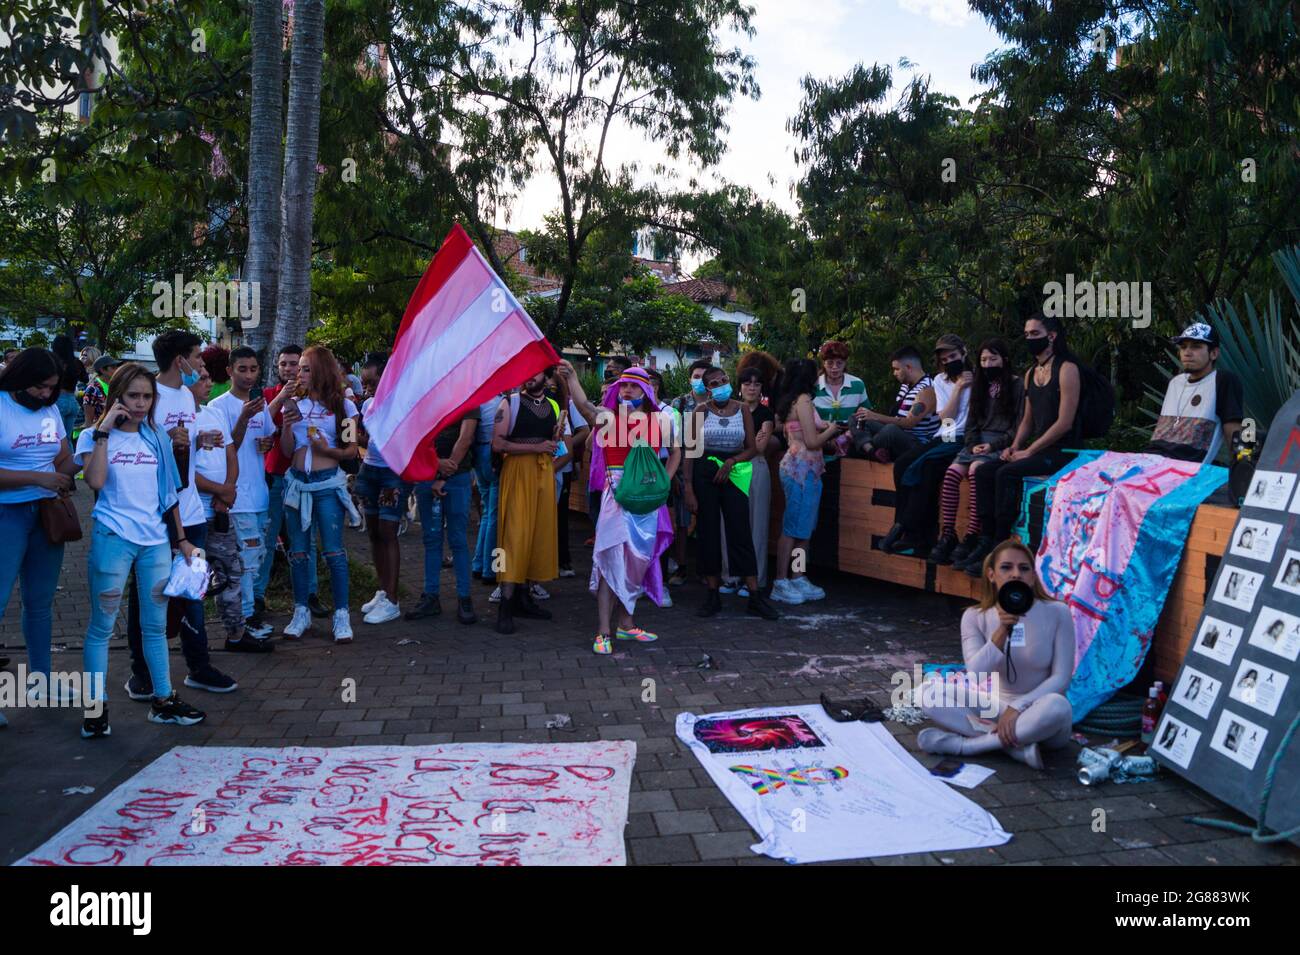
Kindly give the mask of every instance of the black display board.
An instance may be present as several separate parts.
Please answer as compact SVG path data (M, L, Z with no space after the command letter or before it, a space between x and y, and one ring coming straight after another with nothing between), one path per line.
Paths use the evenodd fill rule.
M1218 798L1255 819L1269 767L1300 708L1300 512L1300 393L1292 396L1274 420L1206 602L1206 606L1149 749L1159 761ZM1278 832L1300 825L1300 732L1278 764L1266 820L1269 828Z

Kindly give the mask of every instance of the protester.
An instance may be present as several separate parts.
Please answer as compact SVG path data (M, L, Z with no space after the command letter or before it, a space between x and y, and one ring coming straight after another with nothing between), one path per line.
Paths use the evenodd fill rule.
M255 603L256 582L261 574L263 560L269 561L270 555L264 544L263 530L268 518L270 500L264 468L264 457L275 442L275 426L272 419L290 397L291 392L281 391L269 406L262 395L252 393L261 372L256 352L250 346L235 348L229 355L230 390L218 397L209 399L207 407L220 415L223 428L237 449L238 465L237 491L233 507L229 508L243 571L239 584L241 610L248 631L256 638L266 638L273 628L264 620Z
M110 736L106 686L108 647L121 601L122 590L133 571L144 598L138 601L141 657L146 665L131 698L150 701L149 721L190 725L203 721L205 714L180 700L171 687L167 646L167 599L164 595L172 561L169 534L188 563L199 546L188 538L176 489L182 481L173 452L179 441L159 424L159 388L152 373L136 363L122 364L110 383L107 412L101 420L83 430L76 448L77 463L85 468L85 483L97 492L88 562L90 618L84 645L84 667L93 682L81 731L83 739ZM174 336L163 343L162 356L172 358L164 367L174 370L185 340ZM173 332L166 335L181 336L189 333Z
M845 371L849 352L847 345L838 341L827 341L820 350L823 373L818 379L814 405L822 419L828 423L847 422L856 416L860 410L871 409L871 404L863 380Z
M278 542L284 522L283 508L285 475L292 462L281 450L282 411L271 411L276 430L270 451L266 453L264 465L268 478L268 511L263 540L263 559L260 572L255 585L255 607L259 615L266 612L265 596L271 577ZM300 345L289 344L281 348L277 358L276 368L279 384L262 389L270 411L283 389L290 388L289 397L295 397L299 361L303 351ZM307 543L308 607L313 617L322 618L330 616L330 612L321 603L318 596L316 537L309 537Z
M108 355L98 355L93 362L90 375L82 396L83 422L92 423L99 420L106 409L105 401L111 377L122 362L118 358Z
M1081 394L1081 367L1068 348L1064 326L1058 317L1032 316L1025 324L1025 341L1034 360L1025 378L1025 400L1017 430L1011 444L1000 453L998 459L980 465L973 480L981 529L979 538L960 567L972 576L981 576L984 559L997 542L1009 537L1018 515L1024 477L1054 474L1068 459L1066 451L1077 438L1076 420Z
M997 460L1001 451L1010 444L1020 413L1024 390L1022 381L1016 374L1008 346L1002 339L993 338L981 344L971 392L968 420L962 449L944 473L941 495L941 515L940 536L927 559L929 563L941 566L964 561L977 544L980 534L980 524L973 484L968 491L968 516L966 536L958 543L956 528L961 482L973 476L982 464Z
M683 466L675 474L670 497L670 507L674 520L674 540L668 565L670 586L679 586L685 583L685 570L687 559L687 540L693 517L686 504L686 472ZM683 431L697 404L708 396L703 381L704 373L713 365L709 359L700 359L689 364L690 391L672 400L671 407L676 414ZM683 443L686 437L683 432Z
M576 577L572 564L569 536L569 501L573 477L581 465L584 446L590 434L591 428L572 400L567 397L568 388L557 373L548 376L548 395L564 407L567 403L568 412L563 437L564 449L557 448L557 456L553 464L557 479L557 536L559 571L559 578Z
M64 334L55 337L51 345L51 351L60 362L61 370L57 408L63 420L65 434L72 435L82 420L83 413L77 395L79 386L86 382L89 376L77 356L71 339Z
M1240 430L1243 416L1243 384L1231 371L1216 369L1220 343L1217 331L1210 325L1198 321L1170 340L1178 349L1184 373L1171 377L1151 441L1142 452L1158 454L1178 460L1200 463L1212 463L1220 446L1220 439L1231 448L1233 436Z
M103 354L99 349L93 346L85 346L78 354L78 358L86 372L88 379L93 376L95 369L94 367L96 362Z
M1025 545L1013 539L999 543L985 560L983 594L978 605L965 611L961 623L961 642L966 671L978 680L996 679L991 705L996 708L996 726L983 733L971 721L990 714L980 706L948 705L949 700L923 706L926 716L943 727L923 729L917 739L925 752L952 755L980 755L998 750L1040 771L1043 767L1039 744L1051 749L1063 747L1071 738L1072 708L1065 694L1073 675L1075 656L1075 632L1069 607L1047 595L1034 569L1034 558ZM998 590L1011 580L1032 586L1036 600L1024 616L1011 615L998 605Z
M603 472L605 483L589 588L597 597L598 627L592 650L601 655L613 653L613 639L653 642L658 636L636 625L634 618L636 602L643 594L662 606L665 594L659 559L671 543L672 525L666 503L646 514L635 514L622 507L614 493L623 478L624 465L634 444L642 442L658 452L667 445L669 450L665 470L670 481L681 461L681 447L672 444L672 420L662 412L652 381L646 370L632 365L606 388L599 408L589 401L570 362L560 364L579 414L597 428L591 468ZM614 601L619 603L618 624L614 629Z
M927 441L899 455L894 462L895 500L895 523L879 546L886 553L917 556L929 552L936 522L940 489L947 466L962 448L969 408L970 389L975 377L966 367L966 350L964 341L956 334L945 334L936 343L935 354L939 372L917 399L917 403L934 408L940 430Z
M750 464L749 511L751 534L755 555L759 588L765 591L768 585L768 551L771 496L771 474L767 460L768 449L777 443L772 439L775 427L775 417L766 402L765 390L771 387L766 375L767 369L751 362L742 366L743 360L738 365L737 375L741 401L749 411L755 431L756 456ZM742 596L748 595L738 579L731 577L726 545L726 531L723 527L723 582L720 593L738 593ZM758 354L767 355L763 352L750 352L745 357Z
M707 597L696 616L711 617L721 609L722 529L725 521L731 571L744 581L749 592L747 612L770 620L780 616L758 588L756 562L749 519L748 480L743 491L736 482L749 476L734 474L738 465L752 461L757 454L754 424L748 409L733 397L726 371L711 366L702 378L710 397L692 412L693 420L685 429L687 434L699 435L703 450L698 460L688 453L686 457L688 509L697 516L697 566L708 587Z
M208 595L213 598L226 633L225 650L235 652L267 652L275 649L270 640L259 637L246 626L240 589L245 569L241 558L239 536L231 513L237 502L240 471L239 448L234 440L224 413L207 406L212 388L211 378L205 367L199 382L190 389L200 407L195 425L200 433L218 433L221 439L209 445L200 444L196 453L195 478L207 522L206 556L214 572L213 585Z
M310 594L309 541L314 533L321 534L322 554L330 574L333 605L333 634L336 644L353 640L349 606L349 570L343 540L343 514L359 521L340 462L357 458L357 407L345 397L337 360L327 347L315 345L302 352L297 368L296 399L283 404L280 449L292 462L285 476L283 509L290 542L289 559L295 605L292 621L282 632L291 639L300 639L311 625L312 615L307 603Z
M179 512L185 537L197 548L206 548L207 522L195 479L196 453L200 434L196 426L197 404L190 388L200 382L204 368L200 354L200 338L189 331L173 330L156 337L151 347L159 370L154 382L153 423L171 437L173 454L180 469ZM168 601L167 636L179 635L189 672L184 680L185 686L217 693L230 693L238 688L236 681L211 665L203 602L176 596ZM150 672L143 650L141 606L145 602L138 573L128 592L128 643L131 653L132 675L126 687L129 697L142 703L156 694L149 682ZM213 432L208 432L204 442L212 440Z
M458 622L468 625L477 621L471 597L471 560L468 550L468 526L473 470L473 446L478 430L480 409L476 406L470 408L462 417L446 426L435 436L434 443L439 462L437 480L416 483L415 492L422 530L424 550L424 589L417 607L406 615L408 620L441 614L440 587L444 541L450 541L456 585Z
M778 539L776 574L771 596L776 601L791 604L825 598L825 591L811 583L804 572L808 557L808 543L816 527L822 490L822 477L825 467L822 447L847 431L847 422L826 423L819 415L813 400L817 385L817 365L810 359L795 359L787 362L780 380L780 393L773 409L786 435L788 448L780 463L779 472L785 503L782 520L782 533ZM791 573L791 560L797 548L801 556L798 572Z
M933 401L933 379L926 373L920 352L914 346L903 346L891 355L891 373L899 383L893 414L887 416L863 407L854 413L852 439L858 455L883 463L887 463L931 440L938 431L940 422Z
M479 496L480 516L471 564L471 576L488 585L495 585L497 569L494 556L496 551L499 502L499 473L494 465L492 441L495 418L504 396L496 395L479 406L480 419L476 435L474 473Z
M502 401L495 415L493 450L504 457L500 475L498 541L503 565L496 575L501 582L496 630L506 635L515 631L513 618L551 619L551 613L538 606L527 585L556 578L558 571L554 474L552 465L560 429L560 410L557 403L545 395L545 373L538 373L524 382L519 392Z
M231 389L230 363L230 354L225 348L214 344L203 350L201 354L205 367L211 376L212 384L209 400L220 397Z
M0 620L4 616L16 581L21 587L22 631L27 650L29 673L51 676L52 604L61 573L65 545L51 542L40 518L41 502L73 493L76 465L57 406L64 373L57 358L47 350L29 347L8 361L0 375L0 539L5 543L0 549Z

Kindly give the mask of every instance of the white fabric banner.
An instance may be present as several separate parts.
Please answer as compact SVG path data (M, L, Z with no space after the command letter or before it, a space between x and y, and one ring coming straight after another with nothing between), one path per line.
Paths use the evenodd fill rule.
M882 724L835 723L818 704L741 710L709 715L679 714L676 726L679 739L695 753L702 765L761 839L752 851L793 863L800 863L998 846L1012 838L991 814L932 775L896 741Z
M553 744L464 744L322 748L253 748L177 747L156 759L17 865L624 865L624 836L636 743L606 742Z

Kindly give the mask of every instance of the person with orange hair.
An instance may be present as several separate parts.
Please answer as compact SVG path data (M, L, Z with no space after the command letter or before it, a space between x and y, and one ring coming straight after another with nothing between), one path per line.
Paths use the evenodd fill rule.
M819 352L823 373L818 379L813 404L818 415L827 423L850 422L859 407L870 409L872 406L862 379L847 373L846 368L849 351L847 345L838 341L827 341Z

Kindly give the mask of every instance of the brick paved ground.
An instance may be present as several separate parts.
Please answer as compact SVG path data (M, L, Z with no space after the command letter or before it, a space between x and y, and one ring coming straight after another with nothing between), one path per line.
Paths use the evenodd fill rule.
M484 621L465 628L448 613L454 588L450 570L443 572L444 616L434 621L366 626L354 612L355 643L337 648L321 637L279 647L267 658L215 653L216 665L238 677L240 691L222 697L187 689L183 695L209 712L208 722L193 728L155 726L145 721L145 709L116 692L112 737L91 743L78 739L79 712L9 709L10 727L0 732L0 864L8 864L40 844L103 795L173 745L336 746L483 741L635 740L637 756L626 836L630 862L638 864L782 864L750 853L753 834L672 731L676 714L775 704L815 703L823 689L848 695L867 692L886 703L892 673L920 660L954 660L959 606L939 597L844 576L822 580L831 598L792 609L777 624L746 617L737 602L711 621L692 616L703 590L695 584L674 591L675 609L648 608L638 620L661 635L661 642L598 657L589 652L594 605L585 590L587 522L577 517L573 529L579 577L550 584L555 622L523 622L516 636L495 634L485 588L476 583L473 598ZM1000 848L875 859L877 865L1069 864L1074 865L1297 864L1300 849L1264 846L1181 821L1188 812L1245 820L1176 777L1089 791L1072 779L1073 747L1050 756L1048 771L1040 774L998 755L984 760L997 774L967 795L992 811L1015 839ZM56 668L78 669L84 621L84 548L70 547L56 607L56 643L72 648L55 656ZM16 592L0 633L1 654L24 663ZM417 528L403 539L404 583L418 593L421 553ZM115 692L128 674L125 646L119 639L110 654L110 685ZM886 723L905 746L915 751L914 729ZM547 730L546 721L561 712L573 718L571 730ZM343 679L357 680L357 702L341 702ZM1093 809L1107 810L1106 832L1092 831ZM655 680L656 702L642 703L643 680ZM365 552L362 536L348 531L348 546L357 556ZM95 786L93 795L62 796L64 787ZM171 669L178 682L184 665L174 648ZM706 652L715 668L697 668Z

